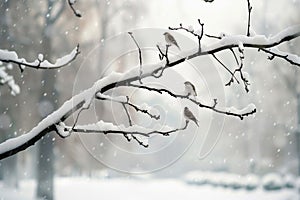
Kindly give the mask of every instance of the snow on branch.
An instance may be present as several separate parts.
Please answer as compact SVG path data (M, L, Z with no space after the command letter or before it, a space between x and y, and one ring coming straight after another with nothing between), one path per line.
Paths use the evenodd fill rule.
M171 129L173 128L164 125L163 130L155 130L136 125L134 125L126 127L122 124L117 126L112 123L105 122L101 120L101 121L98 122L93 124L83 125L76 126L73 128L66 126L64 128L65 131L69 131L85 133L94 133L115 134L123 134L138 135L146 137L149 137L154 134L159 134L164 136L168 136L172 133L182 130L184 130L187 128L189 121L186 121L184 126L180 128Z
M209 54L213 56L226 70L231 76L230 80L224 86L230 86L235 80L238 84L240 83L235 76L235 72L239 72L241 81L243 82L244 86L246 92L250 92L248 86L250 85L249 81L246 76L246 74L243 70L244 65L243 62L245 58L243 54L245 48L255 48L263 51L272 55L268 58L271 59L278 57L284 59L288 62L294 65L299 66L300 62L297 56L286 52L282 52L274 48L274 47L279 45L285 42L296 38L300 36L300 25L289 27L272 37L267 38L266 36L262 35L254 35L250 36L242 35L230 35L222 33L218 36L206 34L204 35L210 38L218 39L219 41L212 45L206 47L202 49L202 52L196 52L191 55L186 57L186 59L191 59L203 55ZM230 50L232 53L237 63L238 67L232 72L222 61L217 58L215 54L224 50ZM237 48L239 52L240 63L237 59L237 57L234 51L235 48ZM273 51L270 50L273 49Z
M13 76L9 75L6 71L7 69L10 70L14 67L9 63L7 66L3 66L3 64L0 60L0 85L7 85L9 87L11 91L11 95L15 96L20 93L20 89L19 85L16 84Z
M137 85L141 79L153 76L162 70L166 70L186 61L197 57L211 55L220 51L238 48L242 49L249 48L265 49L274 47L284 42L289 41L300 36L300 26L295 26L286 29L272 37L268 38L262 35L250 36L242 35L230 36L226 35L210 46L203 46L200 52L198 47L190 51L182 51L177 55L170 57L168 55L168 63L164 60L154 64L142 64L143 72L141 76L140 71L140 66L134 67L124 73L113 72L105 77L95 82L93 86L82 92L76 95L64 103L61 107L45 118L35 127L26 134L7 140L0 144L0 159L5 158L25 149L32 145L50 131L57 131L59 135L66 136L73 131L79 130L80 126L67 126L62 123L75 112L84 108L89 108L91 100L105 94L109 91L118 87L136 87L160 93L165 92L176 98L186 99L196 104L200 108L208 109L219 114L227 115L243 119L247 116L255 114L256 110L253 106L249 106L246 110L226 109L222 110L217 107L219 102L215 98L211 105L202 104L199 99L194 99L186 94L176 94L168 90L156 88L151 88L143 84ZM128 106L136 105L125 97L118 99L119 103L125 104ZM195 119L191 112L188 111L184 113L187 120L185 125L187 126L190 119L196 123ZM161 133L156 130L147 131L143 130L135 131L144 134L166 134L166 132ZM130 128L129 132L127 128L121 129L123 135L132 133L135 128ZM171 128L169 131L179 131L186 127L182 128ZM98 130L107 130L102 127ZM137 127L131 124L130 127ZM107 124L104 122L103 126ZM117 130L111 129L115 132Z
M300 57L297 55L287 52L280 51L278 48L273 48L265 49L261 48L263 49L259 49L259 51L261 50L271 55L267 58L270 60L272 60L277 57L282 59L288 62L293 65L300 67Z
M12 51L4 50L0 49L0 61L7 63L13 63L18 65L21 69L22 71L25 67L29 67L39 69L51 69L60 68L69 64L74 60L80 52L79 49L79 45L77 45L70 53L62 57L57 59L54 63L49 62L48 60L44 60L44 56L41 54L39 54L37 59L32 62L30 62L23 58L19 58L18 54L14 51Z
M128 96L113 97L107 96L109 95L104 95L100 93L97 93L96 95L96 99L103 100L108 100L114 102L120 103L125 106L126 105L127 105L133 108L136 112L140 112L143 113L156 120L158 120L160 119L160 115L158 114L153 114L149 111L154 109L151 108L151 107L144 103L142 106L138 106L133 103L130 102ZM157 110L156 113L158 112Z
M164 93L165 93L175 98L184 99L188 100L201 108L203 108L211 110L217 113L223 114L240 118L242 121L244 118L245 117L253 114L257 111L256 110L255 106L250 107L253 109L246 108L248 109L243 109L243 112L234 112L232 108L230 109L224 109L224 110L217 108L218 101L216 100L218 99L213 99L213 103L210 105L204 104L197 100L196 100L188 95L176 94L171 91L166 89L149 87L144 85L139 85L131 84L128 86L147 90L150 91L156 92L161 94Z

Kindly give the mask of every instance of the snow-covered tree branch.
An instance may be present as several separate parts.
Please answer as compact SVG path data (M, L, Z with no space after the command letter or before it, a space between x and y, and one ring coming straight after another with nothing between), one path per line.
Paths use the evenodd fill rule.
M251 106L241 112L231 108L218 108L217 99L213 99L211 103L205 104L198 99L194 100L189 93L177 94L168 90L157 88L152 88L146 85L139 84L139 79L145 79L158 73L162 70L166 70L186 61L197 57L211 55L221 51L237 48L241 48L241 43L244 48L252 48L263 49L272 48L284 42L289 41L300 36L300 25L288 28L269 38L262 35L258 35L250 37L243 35L225 36L211 45L202 47L200 52L198 47L191 51L182 51L179 55L168 57L169 61L168 65L163 59L159 64L142 65L143 73L140 77L140 66L135 67L124 73L118 73L114 72L94 83L92 87L76 95L66 102L57 110L48 116L29 132L21 136L7 140L0 145L0 158L2 159L27 148L32 145L51 130L56 130L60 135L65 137L69 135L73 132L94 132L109 133L136 134L144 135L158 133L160 132L156 130L147 131L145 130L136 130L123 126L125 125L118 126L118 131L115 130L117 125L113 125L111 130L98 125L101 124L107 125L106 121L98 124L97 126L89 127L79 125L73 126L64 126L63 131L68 133L61 134L61 122L63 122L75 112L81 109L88 108L95 99L102 100L106 100L110 98L111 101L116 101L120 103L135 107L138 111L142 110L138 106L130 103L127 98L114 99L105 94L111 90L120 87L136 87L140 89L144 89L160 93L165 93L176 98L189 100L201 108L205 108L221 114L232 116L242 119L247 116L255 113L255 108ZM183 126L169 129L166 131L180 131ZM300 63L299 59L293 59L295 63ZM151 113L146 110L145 113Z
M50 114L39 123L29 132L15 138L9 139L0 144L0 159L6 158L19 152L34 144L41 138L51 131L56 131L60 137L65 138L69 136L74 132L79 132L85 134L89 133L110 134L118 134L122 135L130 142L132 138L139 144L148 148L148 144L144 143L138 136L146 138L154 134L159 134L165 136L184 130L193 123L188 122L193 121L197 126L201 125L196 116L186 106L179 115L185 116L185 121L177 127L163 127L163 130L159 129L150 129L134 124L128 111L129 106L136 112L141 112L152 119L157 120L161 119L159 113L152 113L151 108L137 104L130 100L129 95L117 97L110 96L110 92L115 89L121 88L133 88L150 92L154 92L161 96L165 94L175 99L182 101L189 101L199 109L207 109L218 114L228 116L234 117L241 120L248 116L256 113L256 107L252 104L241 110L232 107L227 109L224 105L219 105L218 99L214 98L209 102L205 102L197 96L197 88L188 80L184 81L185 91L181 93L177 93L171 90L149 86L141 80L152 77L158 79L164 76L164 72L176 66L189 60L204 56L212 56L231 76L229 81L223 84L229 87L233 83L242 83L246 92L250 90L248 87L250 83L244 69L244 61L246 58L244 52L247 48L256 49L271 55L267 58L271 60L276 57L281 58L294 65L299 66L300 60L298 56L278 50L276 47L285 42L290 41L300 36L300 25L289 27L271 37L267 37L264 35L257 35L250 31L250 13L252 9L249 1L247 1L249 15L247 27L247 31L245 35L231 35L222 33L218 36L206 34L204 24L199 20L199 30L195 31L193 27L184 27L181 23L178 28L168 28L173 31L184 31L194 36L197 40L197 44L193 50L185 50L180 48L175 39L170 33L166 32L164 34L166 42L165 46L157 45L160 62L152 64L144 64L142 61L142 51L137 42L134 36L134 31L129 33L129 37L131 37L138 48L139 58L139 65L134 67L123 73L113 72L103 78L96 81L93 86L85 90L74 96L67 101L58 109ZM101 120L95 123L81 125L77 124L79 116L84 110L88 110L96 100L99 101L109 101L122 105L128 119L128 126L121 124L113 124ZM28 62L23 59L19 59L15 52L0 51L0 61L15 63L21 66L25 66L37 68L54 68L63 66L75 59L79 52L77 46L70 54L57 60L54 65L43 59L42 55L38 56L38 59L33 62ZM220 52L229 50L231 52L236 62L236 68L232 69L224 64L216 55ZM178 55L170 56L168 49L172 46L182 50ZM202 44L204 36L216 39L214 43L206 46ZM70 125L66 125L65 121L74 114L77 114L75 122ZM75 1L68 1L72 9Z
M44 59L44 55L39 53L38 58L31 62L26 60L25 58L20 58L16 52L15 51L11 51L5 50L0 49L0 61L4 62L5 63L11 63L16 64L21 68L19 69L24 70L26 66L27 67L38 69L51 69L60 68L69 64L74 60L80 52L79 49L79 45L77 45L70 53L62 57L57 59L53 64L49 61Z

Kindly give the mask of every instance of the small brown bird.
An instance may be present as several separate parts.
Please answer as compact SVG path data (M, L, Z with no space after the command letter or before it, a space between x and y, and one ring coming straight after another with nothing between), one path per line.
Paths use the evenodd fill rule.
M168 45L173 45L177 46L180 51L180 48L175 39L170 33L166 32L163 34L165 36L165 40Z
M189 95L197 96L196 89L195 87L191 82L187 81L185 83L184 81L185 88L185 92Z
M198 121L191 111L190 111L188 107L185 107L184 110L184 116L187 121L188 121L192 120L199 128Z

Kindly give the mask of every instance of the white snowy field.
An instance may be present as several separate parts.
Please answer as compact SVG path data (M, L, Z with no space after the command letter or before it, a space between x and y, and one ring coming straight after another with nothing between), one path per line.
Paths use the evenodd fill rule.
M184 199L191 200L208 199L219 200L251 200L255 199L264 200L299 200L299 195L296 189L286 189L271 191L265 191L261 188L251 191L247 191L243 189L236 190L210 186L194 186L186 184L182 181L170 179L152 179L148 180L126 179L92 179L79 177L81 178L55 178L55 200L80 200L85 199L94 200L98 199L107 200L114 200L118 199L127 200L144 199L142 200L165 199L180 200ZM0 200L34 200L35 190L36 185L34 181L26 180L21 182L18 190L6 188L0 181Z

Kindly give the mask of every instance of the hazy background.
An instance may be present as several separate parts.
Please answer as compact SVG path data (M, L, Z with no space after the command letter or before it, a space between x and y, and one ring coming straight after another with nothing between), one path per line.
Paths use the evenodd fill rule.
M283 177L288 173L296 178L300 171L298 146L300 141L297 137L297 122L300 112L299 69L278 59L269 62L266 54L252 50L245 50L245 70L250 76L250 92L246 94L241 85L234 84L231 88L223 86L230 77L220 65L210 58L197 58L189 64L184 64L169 72L159 81L152 79L145 82L179 91L183 89L182 83L187 79L192 81L198 88L199 98L208 103L214 98L218 98L222 106L242 108L253 102L257 108L257 113L243 120L218 115L209 111L195 109L200 121L200 129L193 125L186 130L168 138L157 136L150 139L150 149L145 149L134 142L129 143L122 136L111 136L95 135L87 136L75 134L63 140L52 133L34 146L8 159L1 161L0 170L0 197L3 187L18 188L22 180L31 180L37 184L36 190L27 190L34 195L51 199L53 177L70 177L111 178L146 177L152 180L167 178L185 181L184 176L191 171L225 172L244 176L248 174L263 176L271 172ZM0 33L1 49L16 50L20 56L33 61L40 52L48 59L52 60L70 52L79 42L82 54L69 66L58 70L44 70L26 69L22 74L16 65L9 73L13 74L21 89L21 94L13 98L8 88L4 86L0 88L0 141L23 134L30 130L43 118L73 95L90 86L96 80L113 71L122 72L138 64L137 53L133 51L135 47L130 39L117 41L129 31L136 31L139 42L163 42L163 36L159 34L169 27L178 27L180 23L197 27L197 18L205 24L204 33L218 35L222 32L230 34L246 34L247 18L247 2L239 0L217 0L213 3L206 3L200 0L105 1L95 0L78 1L74 6L82 12L83 18L76 18L66 3L61 13L57 15L64 1L38 1L24 0L20 1L0 1ZM299 1L295 0L260 1L252 0L251 26L257 34L274 35L285 28L300 22ZM123 95L128 91L136 103L146 102L162 112L162 124L178 127L182 123L181 108L186 104L164 96L157 96L137 91L116 90L113 95ZM80 123L90 123L99 119L127 125L127 120L121 106L96 102L91 112L82 113ZM179 43L187 49L193 46L192 37L182 31L177 37ZM281 49L300 55L299 39L282 45ZM144 54L144 63L154 63L158 61L157 53L151 49ZM233 69L235 62L230 53L221 52L218 57ZM153 125L150 120L132 112L135 123L147 126ZM212 44L214 40L204 38L204 45ZM127 52L123 56L119 52ZM105 48L98 45L105 44Z

